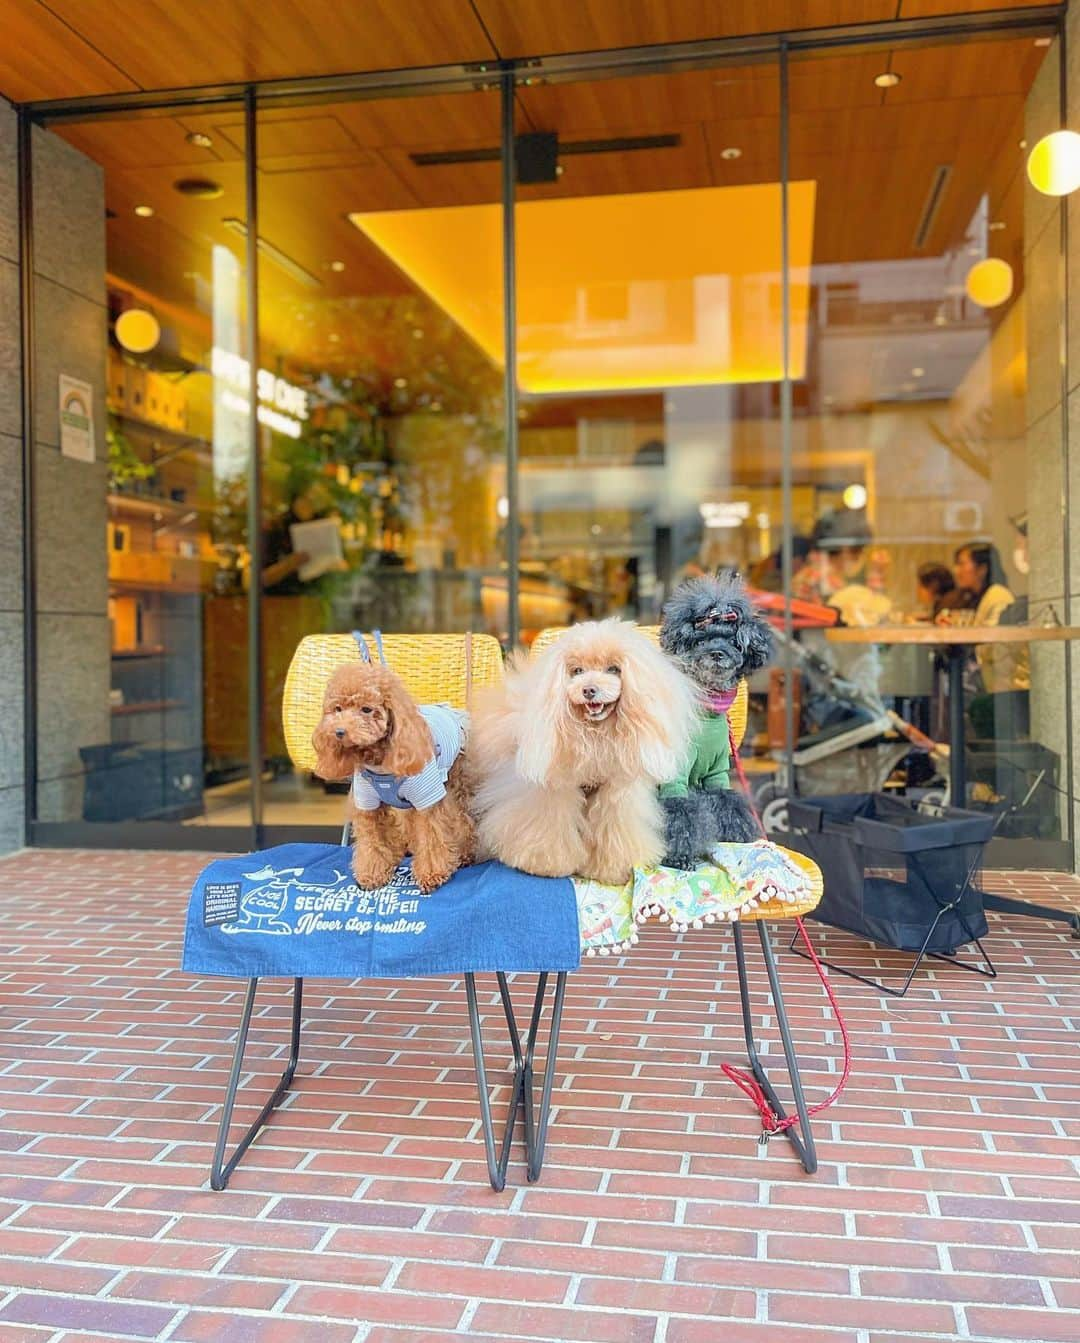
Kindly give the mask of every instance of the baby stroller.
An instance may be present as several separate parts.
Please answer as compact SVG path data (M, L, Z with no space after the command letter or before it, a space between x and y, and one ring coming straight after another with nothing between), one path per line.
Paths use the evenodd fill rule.
M804 681L803 718L817 730L797 736L791 762L794 774L790 779L784 751L773 751L777 772L755 792L755 803L768 835L780 835L789 831L788 798L792 795L814 796L881 792L896 768L913 750L928 754L937 767L947 758L947 748L942 748L885 705L881 697L864 685L841 675L824 657L794 638L788 643L782 628L774 630L779 646L791 649L792 663Z

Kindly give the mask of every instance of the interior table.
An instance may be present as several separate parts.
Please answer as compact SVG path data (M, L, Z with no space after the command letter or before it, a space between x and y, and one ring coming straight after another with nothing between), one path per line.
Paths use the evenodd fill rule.
M947 654L949 694L950 795L955 806L966 806L965 732L963 686L964 667L975 647L993 644L1051 642L1069 642L1080 638L1080 627L1004 625L990 626L964 625L942 625L927 623L862 627L835 627L825 630L829 642L886 645L907 644L943 648ZM1045 918L1070 924L1074 936L1080 937L1080 915L984 893L984 906L995 910Z

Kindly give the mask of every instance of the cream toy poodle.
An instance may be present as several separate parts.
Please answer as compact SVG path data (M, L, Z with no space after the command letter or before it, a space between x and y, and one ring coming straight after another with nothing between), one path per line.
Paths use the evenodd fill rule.
M634 867L658 864L665 851L664 818L656 788L684 768L699 712L696 688L649 639L629 623L610 619L576 625L535 658L519 654L510 661L505 686L477 703L470 743L474 802L481 849L509 865L536 875L559 877L576 875L611 884L626 883Z

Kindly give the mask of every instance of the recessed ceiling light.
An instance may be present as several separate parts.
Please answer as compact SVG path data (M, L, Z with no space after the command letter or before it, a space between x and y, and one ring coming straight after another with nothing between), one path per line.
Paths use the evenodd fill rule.
M563 177L566 170L565 165L561 164L557 164L555 169L556 175L559 178Z
M721 158L725 160L736 160L742 156L742 149L732 146L723 149L721 152Z
M328 339L330 343L338 343L340 340L340 336L337 332L333 332L328 334Z
M1027 142L1026 138L1022 139L1018 142L1018 146L1021 151L1026 150L1027 146Z
M901 77L897 72L887 71L875 76L874 81L875 86L885 89L897 86L901 81Z
M134 213L138 216L144 218L148 218L153 216L155 212L153 207L149 205L141 204L134 207Z
M407 387L407 380L403 377L399 377L394 380L394 387L400 390Z
M1051 44L1052 38L1044 36L1035 39L1033 44L1037 47L1049 47Z
M186 141L191 145L202 148L209 148L212 144L212 139L208 134L198 131L190 131L185 137Z
M339 273L345 271L345 263L340 260L334 260L329 263L329 268L331 271Z
M915 378L921 378L925 376L925 369L919 366L911 368L911 376Z
M993 221L988 224L988 231L995 232L1004 230L1007 226L1004 221Z

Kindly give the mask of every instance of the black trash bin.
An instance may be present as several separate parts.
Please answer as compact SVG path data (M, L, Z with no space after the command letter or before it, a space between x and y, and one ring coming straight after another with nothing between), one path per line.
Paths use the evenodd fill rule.
M879 793L789 799L790 845L813 859L823 873L824 896L811 918L893 949L915 953L915 960L900 990L837 965L832 967L884 992L903 996L925 956L943 957L964 968L993 977L996 971L979 942L988 930L976 877L993 830L992 816L954 808L936 808L930 813L897 796ZM958 949L974 942L987 968L954 959Z

